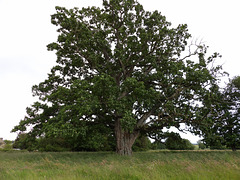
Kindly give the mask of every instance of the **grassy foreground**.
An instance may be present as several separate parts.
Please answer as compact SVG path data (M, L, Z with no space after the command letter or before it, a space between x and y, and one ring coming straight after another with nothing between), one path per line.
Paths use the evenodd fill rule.
M55 153L25 152L0 152L0 180L21 179L65 179L73 180L76 179L101 179L105 180L126 179L140 180L169 179L183 180L192 179L208 180L213 179L221 179L226 180L228 179L235 180L240 180L240 152L222 151L155 151L151 152L142 152L136 153L131 157L125 157L119 156L114 153L106 152L98 152L94 153L86 152L67 152Z

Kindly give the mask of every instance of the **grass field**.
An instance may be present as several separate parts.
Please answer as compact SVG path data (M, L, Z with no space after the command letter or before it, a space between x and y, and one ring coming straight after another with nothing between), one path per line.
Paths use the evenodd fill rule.
M220 179L227 180L240 180L240 152L222 151L160 151L142 152L134 153L132 157L127 157L119 156L114 153L106 152L78 152L45 153L35 152L16 152L0 152L0 180L24 179L60 179L64 180L67 179L71 180L78 179L101 179L105 180L126 179L141 180L168 179L185 180L190 179L209 180L213 179L220 180Z

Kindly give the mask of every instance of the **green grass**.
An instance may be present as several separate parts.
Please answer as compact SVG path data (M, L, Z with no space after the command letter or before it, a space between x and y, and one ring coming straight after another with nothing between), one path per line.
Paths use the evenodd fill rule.
M101 179L107 180L128 179L138 180L169 179L183 180L192 179L209 180L213 179L222 180L233 179L240 180L240 152L222 151L160 151L142 152L134 153L132 157L127 157L119 156L114 153L106 152L98 152L94 153L88 152L67 152L55 153L25 152L13 152L0 152L0 180L23 179L40 179L67 179L71 180L78 179Z

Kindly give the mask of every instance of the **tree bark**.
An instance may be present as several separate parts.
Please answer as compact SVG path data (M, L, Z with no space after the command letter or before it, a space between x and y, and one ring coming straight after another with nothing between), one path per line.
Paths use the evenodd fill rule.
M125 155L130 156L132 155L132 147L135 141L139 134L139 131L127 132L123 130L121 126L120 119L117 119L115 125L115 134L117 143L116 144L116 150L117 154L121 155Z

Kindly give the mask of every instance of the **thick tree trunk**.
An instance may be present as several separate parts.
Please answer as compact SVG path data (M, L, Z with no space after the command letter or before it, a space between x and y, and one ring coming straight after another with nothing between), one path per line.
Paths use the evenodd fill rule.
M135 141L139 134L139 131L135 131L131 133L129 132L124 132L121 126L120 120L117 120L115 124L115 134L117 143L116 144L116 152L120 155L128 155L128 156L132 155L132 147Z

